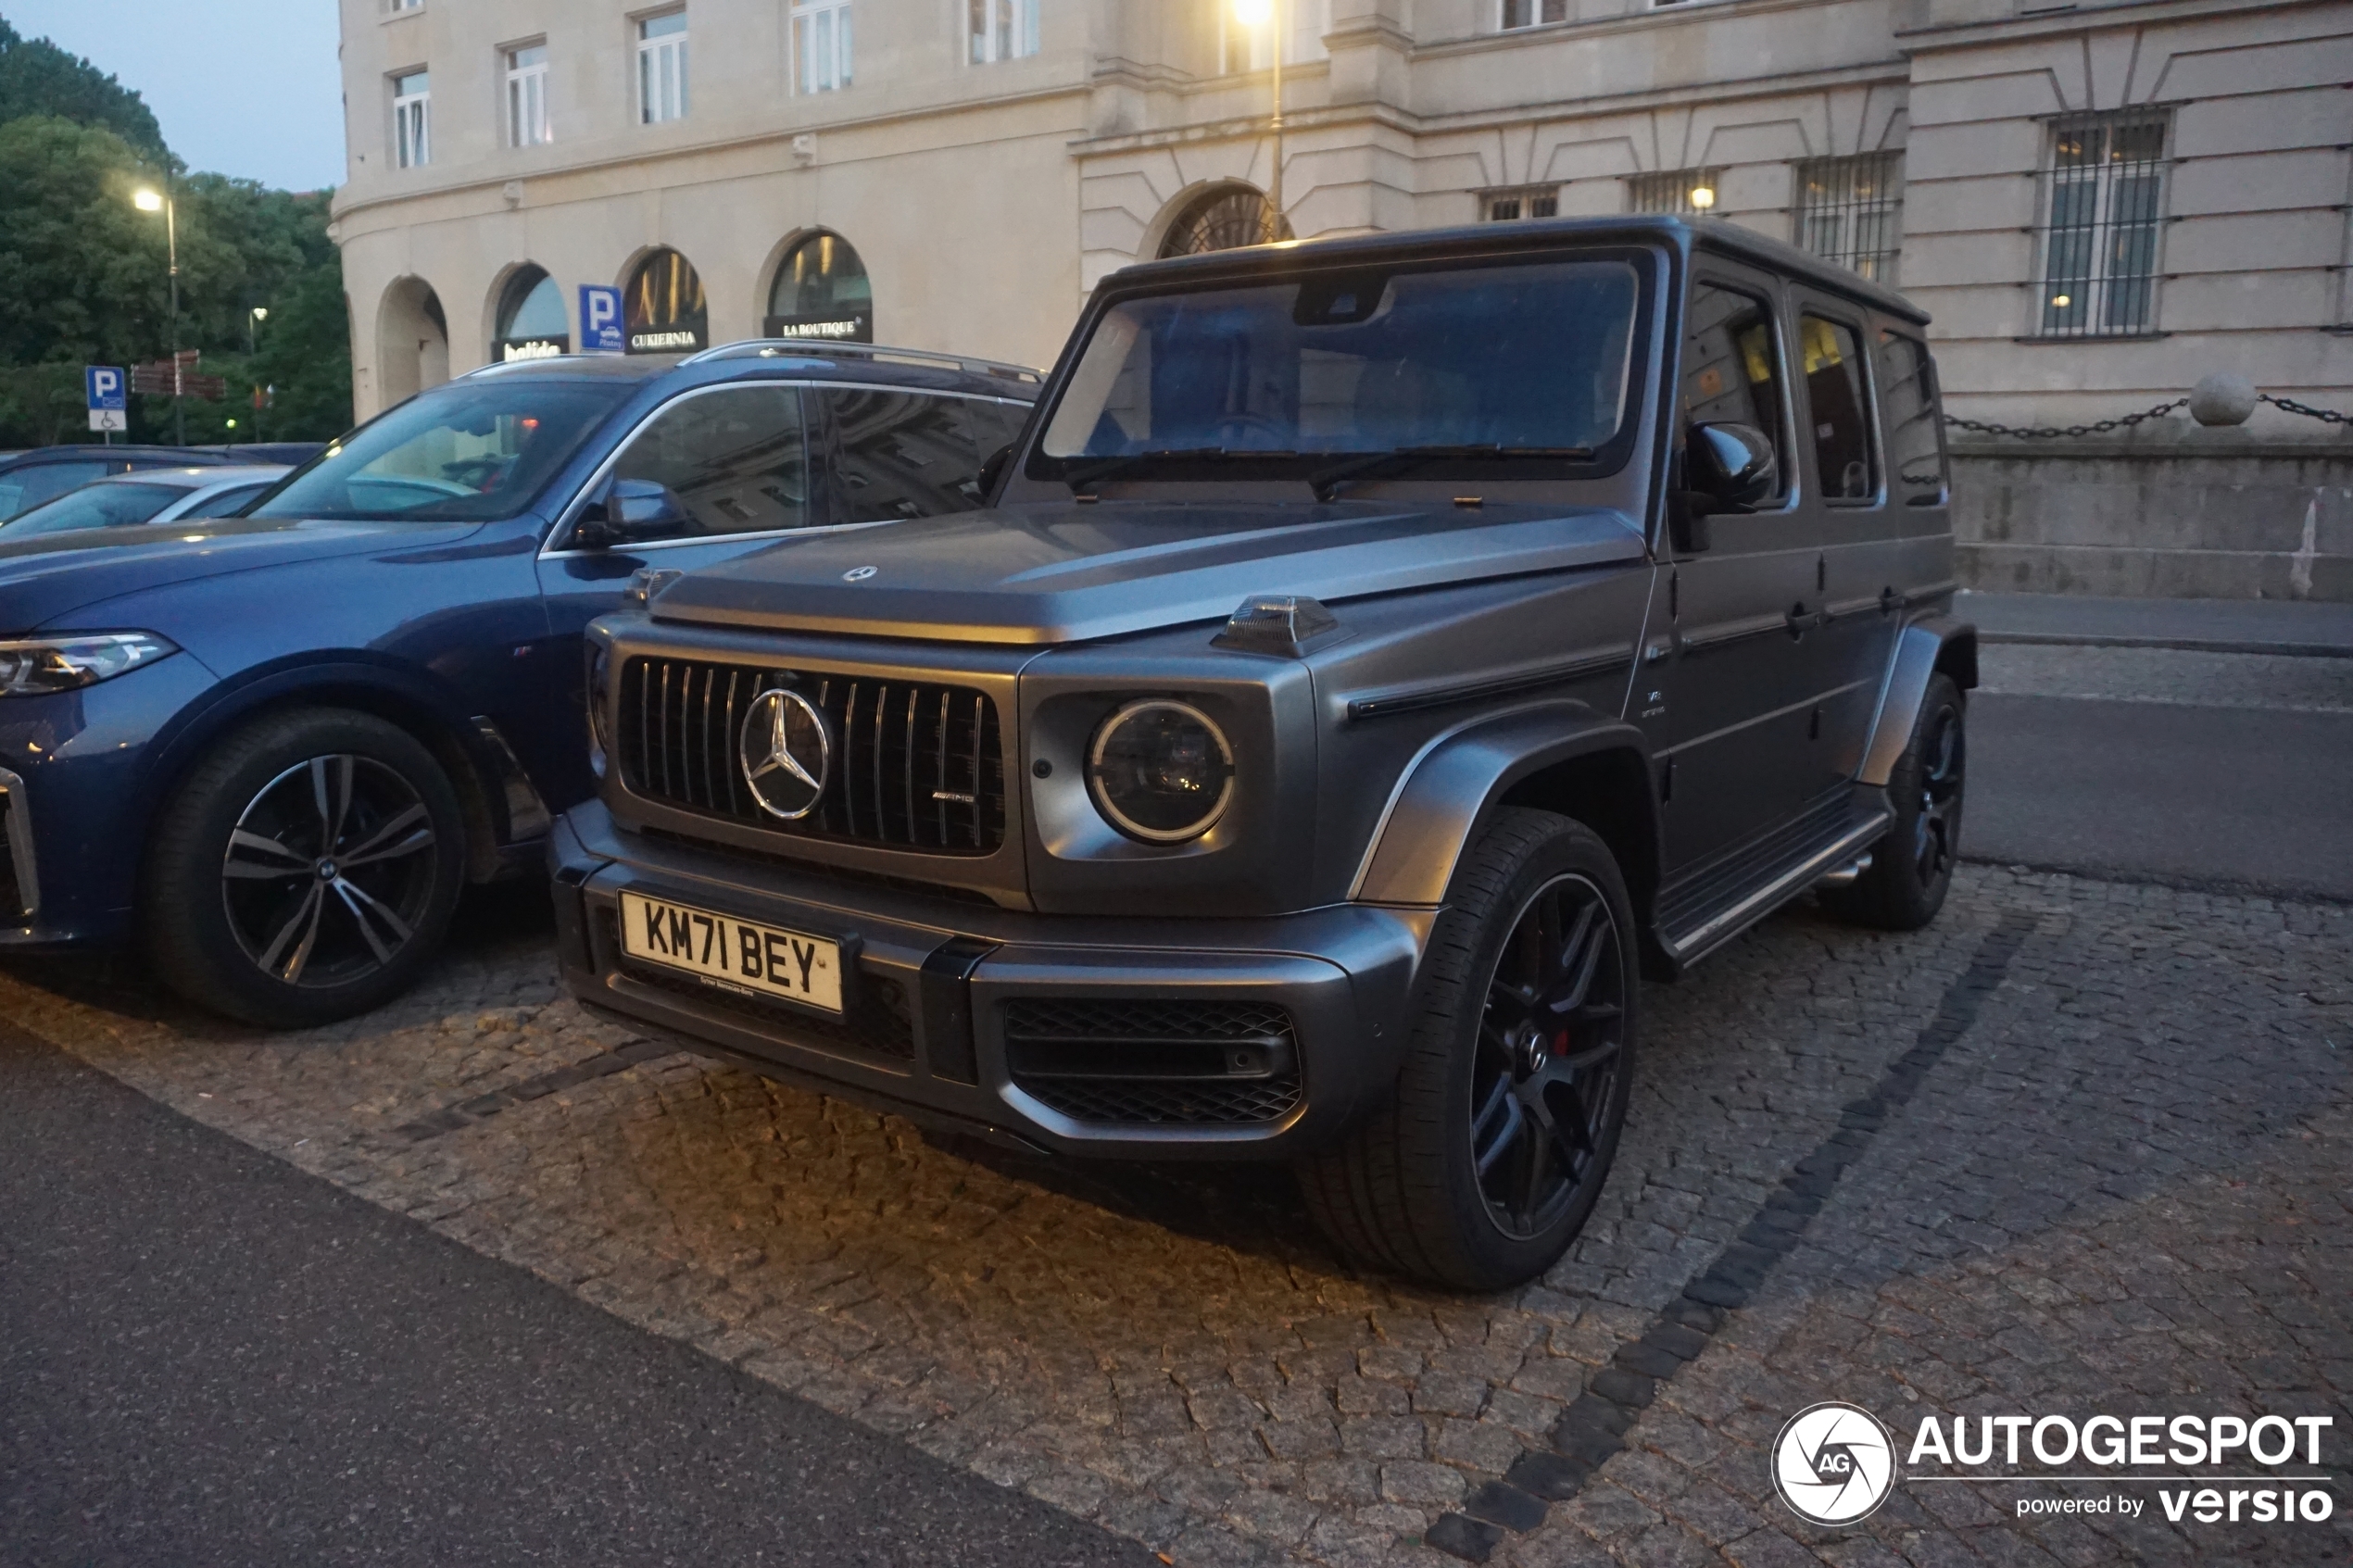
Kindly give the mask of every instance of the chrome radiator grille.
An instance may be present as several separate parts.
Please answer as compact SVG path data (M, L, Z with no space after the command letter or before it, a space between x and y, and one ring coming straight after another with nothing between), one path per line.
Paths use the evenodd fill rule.
M624 786L643 798L787 834L950 854L988 854L1001 847L1007 816L999 717L988 694L967 687L813 674L698 660L639 659L628 659L622 673L614 739ZM817 809L805 818L787 822L762 811L745 782L738 759L740 728L754 697L771 686L798 690L826 715L834 746L831 771Z

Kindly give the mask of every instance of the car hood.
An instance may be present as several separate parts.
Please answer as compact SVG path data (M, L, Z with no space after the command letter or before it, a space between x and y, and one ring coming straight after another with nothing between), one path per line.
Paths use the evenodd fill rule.
M222 519L100 528L38 536L12 543L0 533L0 633L34 631L77 609L120 595L250 570L361 554L393 545L404 552L447 546L480 530L481 522L434 523Z
M1003 644L1054 645L1227 618L1250 595L1297 594L1330 600L1504 575L1589 567L1640 558L1644 544L1636 523L1616 510L1516 505L1402 508L1367 502L1319 505L1109 502L1038 503L811 535L686 575L657 595L652 610L659 621Z

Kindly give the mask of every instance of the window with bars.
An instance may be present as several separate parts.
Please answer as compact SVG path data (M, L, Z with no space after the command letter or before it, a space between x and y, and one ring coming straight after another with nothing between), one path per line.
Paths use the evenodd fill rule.
M1703 216L1717 207L1720 169L1703 168L1655 172L1629 177L1627 182L1629 212L1653 213Z
M1508 221L1529 219L1556 217L1558 213L1558 187L1554 184L1483 192L1480 195L1482 219L1488 221Z
M680 10L641 19L636 25L636 50L641 123L652 124L683 119L688 111L688 39L686 12Z
M393 77L393 99L395 157L396 167L403 169L420 167L430 161L430 107L429 72L418 69Z
M1796 239L1802 248L1852 270L1864 278L1892 286L1895 283L1900 237L1901 182L1900 155L1893 151L1801 161L1795 169Z
M841 89L851 85L853 59L850 0L797 0L792 10L792 31L798 92L808 94Z
M510 146L524 147L545 144L551 140L547 98L548 55L546 44L539 43L505 51L508 135Z
M2161 110L2073 118L2054 123L2046 174L2036 319L2039 335L2056 337L2136 335L2156 331L2155 295L2165 202L2166 150L2171 117Z
M1039 48L1039 0L968 0L969 59L974 64L992 63L1037 54Z
M1568 18L1567 0L1502 0L1501 27L1506 31L1564 21Z

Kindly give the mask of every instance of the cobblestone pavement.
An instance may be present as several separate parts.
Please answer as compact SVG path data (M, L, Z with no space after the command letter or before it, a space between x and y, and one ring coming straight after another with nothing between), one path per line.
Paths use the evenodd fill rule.
M2272 709L2301 712L2353 712L2353 659L2181 650L1988 644L1980 652L1981 690L1985 693Z
M1917 1564L2345 1560L2353 1534L2353 909L1966 868L1937 926L1903 938L1849 930L1802 906L1770 921L1676 987L1655 989L1629 1134L1587 1233L1545 1282L1504 1298L1455 1298L1349 1272L1317 1241L1277 1169L1167 1171L1026 1162L640 1041L559 999L536 930L474 942L407 1002L333 1031L260 1036L188 1013L120 968L20 964L0 971L0 1007L23 1025L193 1117L859 1421L1145 1541L1176 1563L1450 1563L1424 1537L1508 1563ZM1906 1483L1859 1528L1814 1531L1773 1499L1763 1451L1790 1414L1826 1398L1862 1403L1906 1435L1921 1414L2329 1414L2327 1524L2170 1525L2160 1514L2019 1519L2019 1497L2156 1492L2154 1487Z

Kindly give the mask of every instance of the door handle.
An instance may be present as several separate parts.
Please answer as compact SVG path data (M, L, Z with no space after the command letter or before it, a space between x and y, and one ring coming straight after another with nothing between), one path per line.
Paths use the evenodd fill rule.
M1820 624L1823 619L1819 612L1809 612L1801 601L1793 605L1785 617L1785 622L1793 639L1802 639L1807 631Z

